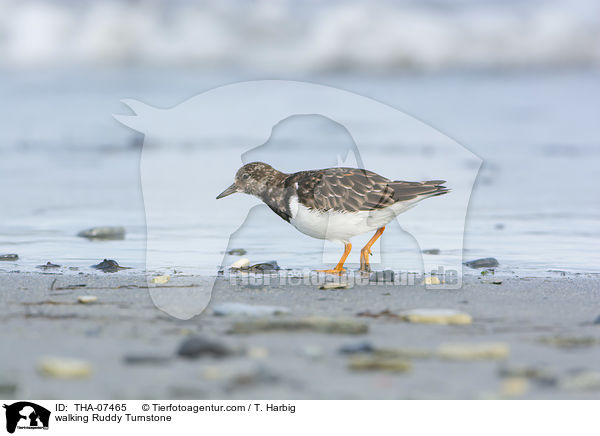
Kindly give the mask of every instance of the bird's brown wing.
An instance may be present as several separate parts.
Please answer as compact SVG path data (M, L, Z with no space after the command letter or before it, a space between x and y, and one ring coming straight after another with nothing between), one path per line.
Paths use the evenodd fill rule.
M399 201L405 201L422 196L441 195L441 181L416 182L392 181L371 171L354 168L330 168L325 170L305 171L291 175L286 182L286 186L293 186L297 190L299 202L309 208L323 211L330 210L350 212L378 210L390 206Z

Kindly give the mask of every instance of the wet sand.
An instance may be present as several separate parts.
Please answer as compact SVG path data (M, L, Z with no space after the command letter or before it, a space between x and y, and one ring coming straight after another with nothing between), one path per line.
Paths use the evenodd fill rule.
M315 286L234 286L225 280L219 280L208 309L201 315L187 321L175 319L155 308L141 274L79 274L1 273L0 282L1 321L0 397L61 399L78 398L113 399L139 398L282 399L582 398L600 398L600 319L600 278L573 275L559 278L512 278L466 277L463 289L456 291L428 291L422 286L369 285L337 290L322 290ZM366 325L366 333L326 333L322 331L296 330L299 323L287 323L288 330L231 334L236 323L257 320L249 315L215 316L212 306L227 302L286 307L290 313L260 316L267 329L272 323L318 316L322 322L343 319L353 326ZM472 316L471 324L437 325L405 322L396 316L401 310L435 308L459 310ZM66 380L42 373L38 368L45 356L82 360L89 372ZM191 360L176 355L180 343L193 336L200 336L228 350L227 357L201 356ZM165 286L189 286L206 290L211 280L197 276L174 276ZM453 359L439 352L452 344L463 344ZM491 353L476 356L471 346L491 343ZM376 367L369 370L351 369L350 364L363 360ZM96 295L96 303L79 304L78 296ZM342 347L367 351L359 355L339 352ZM364 312L375 314L388 310L383 316L358 316Z

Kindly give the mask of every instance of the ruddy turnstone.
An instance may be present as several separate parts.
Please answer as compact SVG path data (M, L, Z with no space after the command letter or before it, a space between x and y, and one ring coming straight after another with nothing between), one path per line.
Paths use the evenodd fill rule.
M411 208L423 199L444 194L450 191L442 185L446 181L436 180L420 182L394 181L367 170L352 168L332 168L304 171L288 174L281 172L262 162L254 162L245 165L238 170L233 184L215 198L219 199L238 192L254 195L259 198L278 215L301 232L315 238L341 242L345 245L344 253L335 268L318 271L340 275L345 270L343 266L352 248L350 241L352 237L371 231L377 231L361 251L360 262L360 271L370 271L369 258L372 246L384 231L386 225L399 214Z

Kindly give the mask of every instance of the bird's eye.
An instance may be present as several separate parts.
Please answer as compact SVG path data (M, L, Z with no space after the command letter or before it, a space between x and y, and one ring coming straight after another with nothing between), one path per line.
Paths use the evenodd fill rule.
M249 178L249 174L245 173L247 174L243 174L242 177L243 180L247 180Z

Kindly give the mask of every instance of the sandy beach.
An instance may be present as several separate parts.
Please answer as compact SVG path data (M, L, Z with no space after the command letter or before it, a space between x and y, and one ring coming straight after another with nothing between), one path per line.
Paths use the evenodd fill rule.
M26 397L54 399L80 398L279 399L385 399L600 398L600 309L597 303L600 279L591 275L570 275L558 278L512 278L466 277L461 291L427 291L422 285L406 286L373 284L345 289L323 290L316 286L272 286L232 285L226 278L218 280L208 310L187 322L172 318L153 306L143 275L116 273L112 274L10 273L0 274L3 333L1 337L0 391L5 399ZM436 308L456 311L467 318L452 325L412 322L400 316L408 310ZM171 293L176 286L205 291L211 281L203 276L175 276L159 290ZM77 301L80 296L95 296L98 300L84 304ZM187 341L187 352L180 348Z

